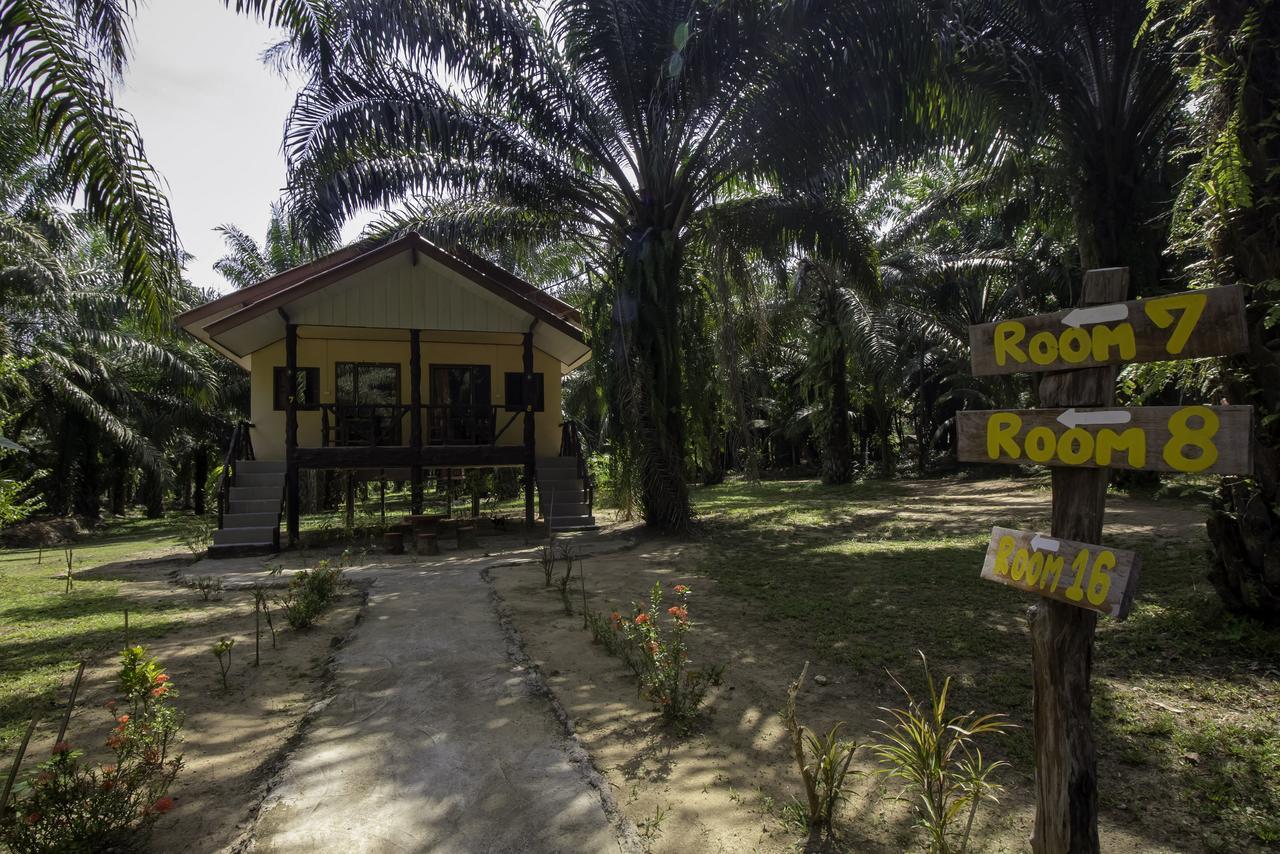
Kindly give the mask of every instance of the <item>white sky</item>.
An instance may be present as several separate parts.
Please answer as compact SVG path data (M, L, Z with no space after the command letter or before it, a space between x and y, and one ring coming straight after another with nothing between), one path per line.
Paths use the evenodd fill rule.
M285 183L285 164L281 149L284 122L296 87L263 66L258 56L274 40L270 29L258 22L227 10L222 0L149 0L137 14L133 59L117 94L118 104L135 115L150 160L166 181L178 232L186 251L194 255L187 272L195 285L226 290L230 288L211 266L225 252L222 237L213 230L220 224L234 223L261 242L267 227L270 204L278 198ZM348 239L359 232L360 223L353 223L344 234Z

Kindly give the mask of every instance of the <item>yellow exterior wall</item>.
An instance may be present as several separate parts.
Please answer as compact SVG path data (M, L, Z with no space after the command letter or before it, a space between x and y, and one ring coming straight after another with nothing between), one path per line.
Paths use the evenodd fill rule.
M320 369L320 403L335 403L336 362L397 363L401 365L401 402L407 405L411 402L410 351L407 332L399 332L403 340L356 340L357 330L332 330L302 327L298 343L298 368L315 367ZM492 403L499 407L495 429L501 430L514 413L504 412L504 373L522 371L522 349L519 335L496 333L422 333L422 402L430 403L430 366L459 363L490 366ZM281 341L255 352L250 356L252 441L258 459L283 459L285 455L285 412L273 410L273 368L285 366L285 344ZM561 412L561 366L558 360L534 348L534 371L544 374L544 411L535 414L535 441L537 456L554 456L559 452ZM315 410L298 412L300 447L321 447L321 412ZM523 440L523 421L519 417L499 438L498 445L520 445Z

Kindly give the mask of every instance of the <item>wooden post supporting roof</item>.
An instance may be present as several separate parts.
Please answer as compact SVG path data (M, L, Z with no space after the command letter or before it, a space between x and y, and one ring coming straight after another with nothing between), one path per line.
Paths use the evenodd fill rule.
M420 462L421 457L420 452L422 447L421 348L420 331L414 328L410 332L411 427L411 445L415 452L415 459L420 461L411 467L411 514L416 515L422 514L423 504L423 468Z
M296 455L298 444L297 392L298 388L297 346L298 340L297 325L286 321L286 367L288 387L286 398L286 496L288 541L290 546L297 546L299 538L299 503L300 499L299 472Z
M1037 808L1032 844L1035 854L1098 853L1096 748L1091 723L1091 670L1097 612L1042 597L1029 613L1033 664ZM1109 469L1056 467L1052 469L1052 536L1089 543L1101 543ZM1097 407L1113 405L1117 369L1113 366L1046 374L1038 387L1041 407ZM1081 305L1095 305L1123 301L1128 290L1128 268L1113 268L1086 272Z
M525 407L523 431L525 492L525 524L531 528L535 522L534 502L534 489L536 473L536 459L534 402L535 392L533 345L533 325L523 336L523 400Z

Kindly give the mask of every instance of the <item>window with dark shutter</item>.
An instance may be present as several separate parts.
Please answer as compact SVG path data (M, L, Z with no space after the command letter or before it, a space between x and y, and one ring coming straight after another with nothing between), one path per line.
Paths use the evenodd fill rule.
M298 410L310 410L317 409L319 405L319 367L298 367L297 372L298 388L296 398ZM275 367L273 373L273 406L276 411L284 411L287 406L288 371L287 367Z
M504 409L508 412L516 412L525 410L526 403L524 399L523 388L524 374L519 372L506 372L505 377ZM535 393L533 403L534 411L544 411L544 378L542 373L534 373Z

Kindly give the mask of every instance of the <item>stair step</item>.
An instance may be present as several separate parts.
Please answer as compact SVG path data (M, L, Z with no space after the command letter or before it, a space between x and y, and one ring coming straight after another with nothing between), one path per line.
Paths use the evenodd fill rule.
M273 500L278 504L282 498L282 489L277 486L233 486L230 490L230 500L235 501L252 501Z
M212 545L207 549L207 557L212 560L268 555L279 553L279 547L277 543L248 544Z
M589 514L591 509L588 504L580 502L566 502L556 501L553 505L545 501L539 509L541 513L545 516L548 510L551 510L554 518L583 516Z
M278 509L274 511L268 511L233 513L224 514L222 529L253 528L259 528L263 527L274 528L279 524L279 514Z
M565 531L594 530L599 527L592 515L585 517L575 517L567 519L553 518L551 521L550 526L553 531Z
M236 476L235 483L236 487L272 487L283 490L284 482L284 474L273 472L251 472L239 471Z
M545 477L539 476L537 479L539 488L545 491L557 490L556 491L580 490L583 488L581 480L576 477Z
M250 527L242 528L222 529L214 532L213 544L217 546L226 545L271 545L275 542L277 534L275 527Z
M270 513L274 515L279 515L281 504L281 498L277 497L268 499L232 499L229 503L227 515L236 515L256 513Z

